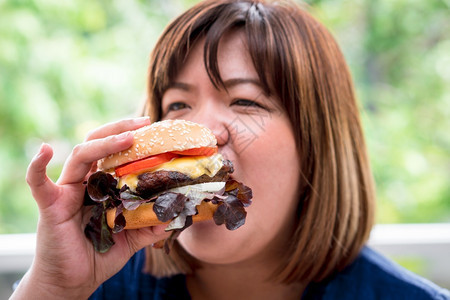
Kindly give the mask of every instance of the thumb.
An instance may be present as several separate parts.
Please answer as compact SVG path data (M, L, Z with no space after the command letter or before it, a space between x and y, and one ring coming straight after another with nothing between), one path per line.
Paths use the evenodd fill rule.
M37 203L39 208L43 209L51 205L55 201L56 197L54 197L57 191L57 187L48 177L46 173L46 168L51 159L53 155L53 150L50 145L43 143L40 148L38 153L35 156L31 162L28 168L26 176L26 180Z
M167 227L167 224L160 225L133 230L127 230L128 237L127 241L130 249L134 252L136 252L146 246L148 246L156 243L167 238L171 235L171 232L166 232L163 230Z

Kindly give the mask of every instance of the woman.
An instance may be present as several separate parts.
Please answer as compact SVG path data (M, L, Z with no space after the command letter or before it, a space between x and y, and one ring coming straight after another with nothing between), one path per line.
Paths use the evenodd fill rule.
M87 217L83 208L83 184L98 159L130 147L133 138L126 132L150 123L147 117L108 124L91 132L83 143L75 147L56 184L46 178L45 168L52 156L51 148L44 144L28 169L27 179L40 210L36 258L12 298L73 298L112 299L135 298L172 299L368 299L446 299L448 292L422 280L391 263L364 246L373 223L374 189L349 71L336 43L326 29L305 12L293 4L230 0L202 2L186 12L169 25L156 46L150 62L148 98L143 112L152 120L185 119L204 124L217 136L220 153L233 162L235 169L233 177L254 189L254 200L248 211L246 224L236 231L229 231L210 222L196 223L180 235L169 255L148 246L166 237L163 226L121 232L114 237L116 243L107 254L97 254L82 233Z

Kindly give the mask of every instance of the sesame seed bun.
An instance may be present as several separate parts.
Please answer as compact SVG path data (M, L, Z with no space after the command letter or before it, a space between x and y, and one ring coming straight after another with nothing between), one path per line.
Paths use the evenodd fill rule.
M202 147L213 147L217 145L217 140L211 130L204 126L193 122L182 120L164 120L141 128L132 132L134 136L134 141L132 146L128 149L108 156L98 162L98 166L99 170L104 170L108 171L123 164L158 154L173 151L180 151Z

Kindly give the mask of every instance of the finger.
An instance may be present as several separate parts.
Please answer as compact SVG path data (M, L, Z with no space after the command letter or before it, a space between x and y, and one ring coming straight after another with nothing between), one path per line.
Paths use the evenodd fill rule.
M134 253L138 251L144 247L151 245L159 241L168 238L172 232L165 232L164 230L167 226L167 224L161 225L132 230L127 230L127 240L130 250Z
M162 229L154 231L154 227L147 227L139 229L125 230L113 235L115 245L110 250L102 255L102 259L106 260L109 267L113 268L118 267L118 269L113 271L111 275L106 274L107 277L111 276L120 270L127 261L138 251L144 247L165 239L170 236L171 232L165 232L164 229L167 225L161 225ZM111 262L115 262L112 265Z
M49 144L42 144L40 149L31 162L28 168L26 175L26 180L37 203L39 208L43 209L51 205L56 199L57 187L48 177L46 173L46 168L51 159L53 155L53 151Z
M92 140L75 146L71 154L65 163L60 177L57 182L59 184L70 184L83 182L90 171L94 162L109 155L129 148L133 142L133 135L129 132L120 133L122 134L109 136L105 138Z
M85 141L89 141L92 140L106 137L112 135L116 135L121 133L127 131L135 130L139 128L150 124L150 117L141 117L139 118L126 119L115 122L108 123L89 132L86 137Z
M164 233L168 233L164 230L166 229L168 225L166 224L162 224L164 225L160 225L152 226L151 229L153 234L160 235Z

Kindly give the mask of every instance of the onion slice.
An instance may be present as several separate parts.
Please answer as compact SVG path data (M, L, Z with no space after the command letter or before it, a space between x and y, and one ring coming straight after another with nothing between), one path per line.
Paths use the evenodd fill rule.
M202 183L193 185L189 185L180 187L173 188L168 190L168 192L180 193L185 195L192 191L193 192L216 192L222 190L225 186L226 182L205 182L207 183Z

